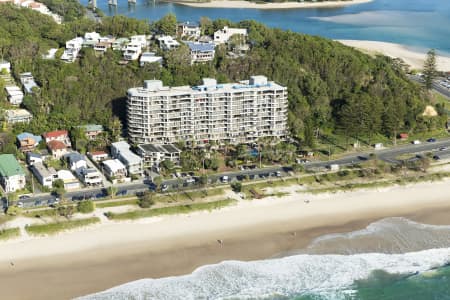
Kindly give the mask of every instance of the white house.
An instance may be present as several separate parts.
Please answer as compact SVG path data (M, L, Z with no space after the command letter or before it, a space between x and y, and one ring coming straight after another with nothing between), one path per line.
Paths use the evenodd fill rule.
M24 171L16 159L13 154L2 154L0 157L0 183L6 193L14 192L21 189L25 188L26 181L25 178L25 173Z
M209 43L189 42L185 42L188 46L190 50L191 60L191 64L204 62L211 61L214 59L215 53L215 44L213 43Z
M159 170L159 166L162 161L168 160L175 164L175 165L179 164L180 160L181 150L172 144L160 144L162 145L154 144L144 144L138 146L137 152L142 158L144 162L144 167Z
M160 36L158 39L159 44L161 49L166 50L171 50L179 47L180 45L179 43L170 36Z
M108 154L106 152L102 151L97 151L89 153L88 152L88 156L94 161L99 162L106 160L108 158Z
M64 183L64 189L67 190L77 189L80 188L80 184L79 182L71 172L67 170L59 170L57 173L58 179L61 179Z
M177 34L181 37L186 37L199 38L201 34L201 30L200 25L196 22L191 22L187 21L187 22L178 23L177 26Z
M34 79L31 72L27 72L19 74L19 77L22 84L25 92L31 95L33 87L34 88L38 88L38 86Z
M140 44L136 43L130 42L126 47L124 51L123 56L125 60L137 60L139 57L142 51Z
M83 168L87 168L87 162L84 156L77 152L73 152L66 154L65 157L69 162L70 170L75 171L78 169Z
M26 123L30 122L32 118L32 114L26 110L24 109L14 109L12 110L5 110L5 119L8 124L22 123Z
M76 169L76 173L78 177L84 184L89 185L101 185L103 181L102 178L101 174L94 168L83 168Z
M238 35L244 38L248 35L247 30L248 29L236 28L230 28L226 25L223 29L219 30L214 33L214 43L219 44L227 43L230 38L234 35Z
M106 160L102 162L104 167L105 174L110 178L119 178L117 179L123 178L127 176L127 170L125 166L117 159L112 159L114 160Z
M78 54L82 47L84 41L82 37L78 37L73 39L66 42L66 48L62 56L61 55L61 60L68 62L74 62L78 55Z
M24 95L21 89L17 86L6 86L5 89L7 96L8 101L13 105L19 105L22 103Z
M30 168L32 172L35 176L38 181L42 186L50 188L52 187L53 183L58 177L58 175L56 171L52 168L47 168L40 162L38 163L34 163Z
M99 42L99 41L101 37L99 33L95 32L86 32L84 36L84 41L91 41L96 43Z
M140 66L142 67L146 64L154 63L158 63L161 65L163 61L163 58L160 56L155 56L155 53L153 52L143 52L139 60Z
M27 162L30 166L36 163L42 163L43 161L43 157L39 154L31 152L27 152L26 156Z
M127 38L117 38L112 44L112 48L113 50L117 50L124 51L126 47L126 45L130 43L130 40Z
M128 174L142 174L143 170L143 163L141 158L130 150L130 145L124 141L113 143L111 145L111 153L112 157L119 160L126 166Z
M146 35L135 35L130 37L131 43L139 45L142 48L144 48L148 46L148 43Z

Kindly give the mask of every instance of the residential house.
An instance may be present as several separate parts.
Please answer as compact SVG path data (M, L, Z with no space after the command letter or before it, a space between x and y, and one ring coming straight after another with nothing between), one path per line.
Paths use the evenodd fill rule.
M36 163L43 163L44 160L41 154L34 153L32 152L28 152L26 155L27 164L32 165Z
M201 35L201 30L200 25L196 22L191 22L187 21L187 22L178 23L177 26L177 33L181 38L185 37L192 38L199 38Z
M37 136L27 132L25 132L18 135L17 136L17 140L19 149L23 152L28 152L34 150L42 140L41 136Z
M30 72L27 72L19 74L19 77L23 87L25 93L32 94L33 90L33 88L39 88L34 79L34 78Z
M158 171L160 163L166 160L170 161L176 165L179 164L180 160L181 150L172 144L160 144L162 145L154 144L142 144L144 145L139 145L137 150L138 154L142 157L143 161L144 167L154 169Z
M84 36L84 41L92 42L96 43L100 41L101 37L101 35L99 33L95 32L86 32Z
M230 28L226 25L223 29L219 30L214 33L214 43L219 44L223 44L228 42L230 38L234 35L238 35L241 39L245 39L248 34L247 29L237 28Z
M78 177L85 185L92 186L97 185L101 185L103 182L101 174L94 168L80 168L76 170L76 173Z
M170 36L161 36L157 38L160 48L166 51L169 50L171 50L179 47L180 45L179 43Z
M46 144L47 143L54 140L59 141L63 143L68 147L71 147L71 142L67 130L57 130L55 131L47 132L43 134Z
M88 125L84 125L78 126L78 127L83 129L85 134L86 138L90 140L95 140L98 134L99 134L105 131L102 125L92 124L86 124Z
M0 60L0 73L4 71L2 70L5 70L5 72L10 73L11 71L11 66L10 62L4 60Z
M147 64L154 63L158 63L161 65L162 65L163 59L161 56L155 56L155 53L153 52L144 52L139 59L140 66L142 67L146 65Z
M142 174L143 170L143 163L141 158L130 150L130 145L124 141L119 141L121 142L112 143L111 148L111 154L113 158L118 159L126 166L128 174L132 175L135 174Z
M146 35L135 35L130 37L131 43L139 45L142 48L146 48L149 44L147 40L147 39Z
M130 43L130 40L127 38L117 38L112 44L112 48L113 50L124 51L126 47L126 45Z
M82 37L78 37L73 39L66 42L66 48L62 56L61 55L61 60L65 61L66 62L74 62L78 55L78 54L82 47L84 41Z
M83 168L87 168L87 162L85 157L79 153L77 152L71 152L64 155L64 156L68 161L70 170L75 171L78 169Z
M31 113L29 112L25 109L14 109L12 110L5 110L5 119L8 124L23 123L27 123L31 121L32 117Z
M96 51L98 53L105 53L109 47L110 49L111 47L111 43L105 42L99 42L94 45L94 51Z
M127 175L127 170L125 166L117 159L112 159L114 160L106 160L102 162L104 167L105 174L110 178L114 178L121 179L126 177Z
M211 61L214 59L215 51L215 44L213 43L209 43L189 42L185 42L188 46L190 50L191 60L191 64L204 62Z
M400 139L403 140L407 140L409 136L408 133L400 133L399 136Z
M106 160L108 158L108 154L106 152L102 151L97 151L89 153L88 152L88 156L94 161L99 162Z
M58 179L60 179L63 181L64 185L64 189L67 190L77 189L80 188L80 184L79 182L70 171L66 170L59 170L57 173Z
M25 188L26 181L25 178L25 173L24 171L16 159L13 154L2 154L0 157L0 183L6 193L14 192L21 189Z
M17 86L6 86L5 89L7 96L8 101L13 105L20 105L23 101L24 94L23 93L21 89Z
M62 142L58 140L52 140L47 143L47 147L49 150L51 154L54 159L59 159L61 158L68 152L67 149L66 145Z
M128 44L127 44L123 54L123 58L126 60L137 60L141 54L142 50L140 44L131 42Z
M40 184L45 187L51 188L55 180L58 179L58 175L54 168L46 168L41 161L38 163L34 163L30 168L31 171L34 175Z

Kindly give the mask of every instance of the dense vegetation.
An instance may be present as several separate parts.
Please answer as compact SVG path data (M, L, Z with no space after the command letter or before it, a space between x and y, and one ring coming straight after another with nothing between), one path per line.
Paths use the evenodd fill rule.
M339 133L354 137L369 137L377 133L392 137L401 130L422 131L442 126L443 118L430 118L421 116L427 101L425 92L407 79L400 65L386 57L372 57L327 39L270 28L253 21L245 21L234 25L248 28L251 50L243 57L231 58L226 54L229 50L225 46L216 48L216 59L210 64L190 65L187 47L164 53L165 65L161 68L155 65L139 68L136 62L125 65L119 64L121 53L110 51L98 58L91 49L82 50L82 58L71 64L64 63L59 60L42 60L41 55L51 47L63 47L67 40L95 30L103 34L111 34L119 37L139 33L148 33L152 30L162 32L169 29L176 20L170 15L153 24L120 16L104 18L100 24L85 18L74 17L73 21L58 26L51 18L26 9L18 9L9 5L0 5L0 56L12 62L15 74L26 71L32 71L41 88L40 92L26 98L24 104L36 116L29 125L16 127L16 131L25 129L36 133L59 128L68 128L85 123L99 123L111 129L112 116L116 115L124 119L126 90L131 87L141 85L144 79L160 78L167 85L197 85L203 77L215 77L221 82L247 79L250 75L261 74L289 88L289 125L294 136L310 144L317 131ZM224 20L211 21L202 17L202 31L210 33L231 22Z

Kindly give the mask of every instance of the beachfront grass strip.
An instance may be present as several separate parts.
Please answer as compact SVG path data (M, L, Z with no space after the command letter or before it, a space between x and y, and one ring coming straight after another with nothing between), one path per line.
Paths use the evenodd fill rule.
M219 196L225 193L223 188L214 188L212 189L205 189L190 191L182 191L184 190L177 191L175 190L172 192L164 194L158 194L153 197L154 202L166 203L170 203L189 200L192 201L206 198L207 197Z
M136 199L131 199L114 201L96 202L96 208L104 208L120 206L131 205L138 205L138 199L134 198Z
M37 236L42 235L50 235L55 234L60 232L77 228L94 224L100 222L100 219L97 217L92 217L92 218L64 221L53 223L34 225L26 226L25 228L28 234Z
M5 229L0 230L0 240L6 240L18 237L19 235L20 237L20 229L16 227L15 228L11 228Z
M109 219L114 220L124 220L135 219L158 216L165 215L185 214L197 211L210 211L223 208L231 205L236 203L237 201L233 199L225 199L211 202L197 203L182 205L172 206L160 208L150 209L145 209L122 213L113 213L109 212L105 214Z

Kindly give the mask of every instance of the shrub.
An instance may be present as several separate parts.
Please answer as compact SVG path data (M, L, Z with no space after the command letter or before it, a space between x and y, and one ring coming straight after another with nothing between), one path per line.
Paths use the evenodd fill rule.
M95 205L93 201L89 200L82 200L84 201L80 201L77 206L77 211L81 213L90 213L94 211L95 207Z
M230 185L233 191L237 193L241 192L242 188L242 183L240 182L234 181L236 182L232 182Z
M149 191L145 191L143 195L140 198L138 202L138 205L142 208L147 208L151 207L154 203L153 196L153 192Z

